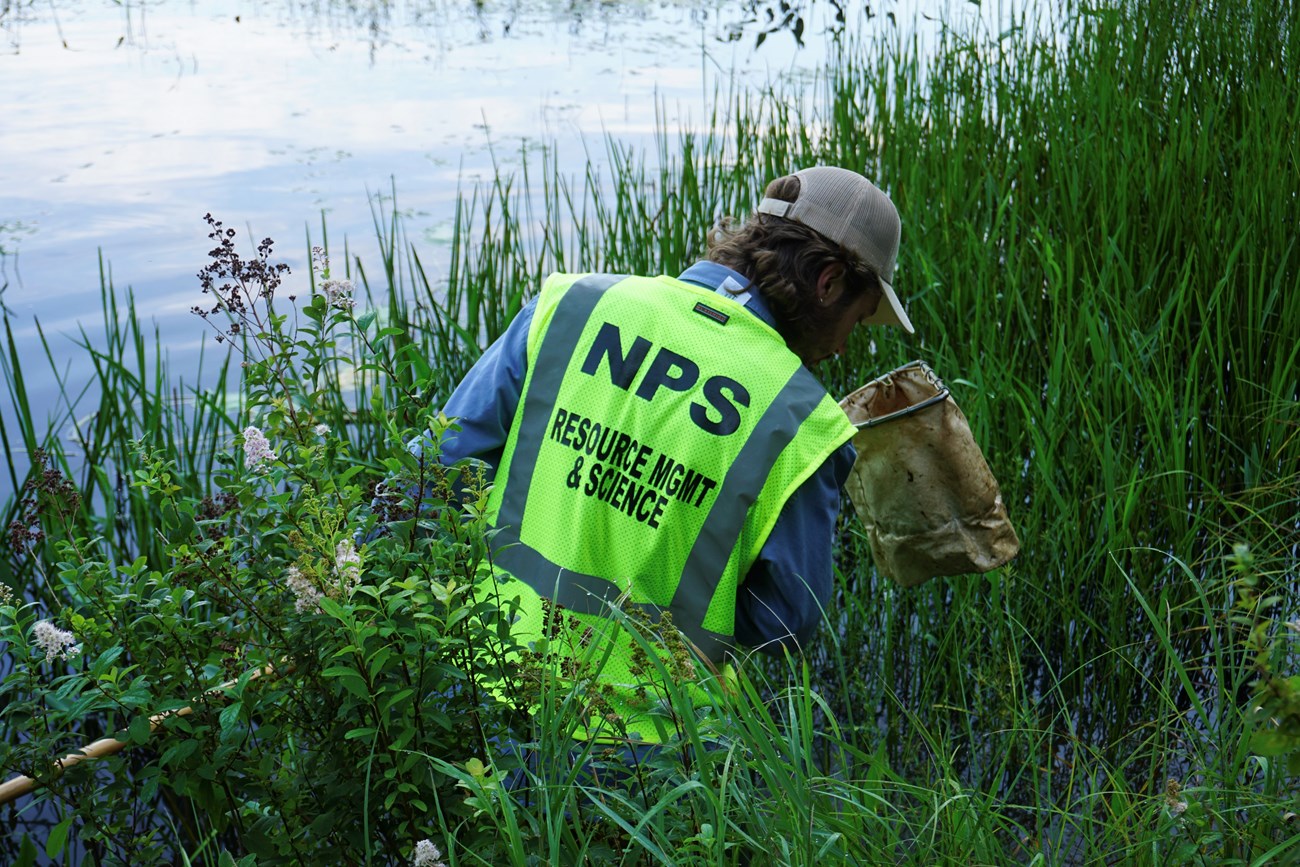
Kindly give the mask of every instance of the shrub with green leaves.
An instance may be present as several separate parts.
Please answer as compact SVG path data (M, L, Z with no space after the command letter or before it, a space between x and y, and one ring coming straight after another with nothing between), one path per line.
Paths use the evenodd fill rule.
M848 41L807 103L778 88L734 94L700 130L662 128L652 155L614 138L573 177L549 148L460 198L442 273L403 234L394 201L378 200L379 267L353 259L357 307L319 261L313 290L292 306L261 297L260 277L289 279L269 262L214 270L214 286L244 282L261 305L245 320L207 301L225 341L247 349L206 388L187 390L165 374L162 346L103 272L104 334L78 342L97 367L95 384L60 383L58 416L45 427L31 403L10 317L0 364L16 421L0 424L12 488L0 575L18 594L3 605L2 771L37 775L43 807L0 807L0 819L55 852L74 835L95 862L293 860L274 845L345 863L737 863L745 851L758 863L1284 864L1296 856L1297 598L1300 267L1295 187L1300 41L1293 4L1246 0L1068 3L1042 34L1020 13L1009 28L967 33L944 27L931 56L897 30L878 41ZM837 393L919 354L946 376L989 458L1025 547L1009 569L900 591L879 575L850 517L839 539L837 589L818 639L796 660L753 661L708 718L677 707L677 740L650 756L572 746L590 672L565 682L515 663L502 611L477 605L484 557L481 491L451 505L436 466L405 450L407 435L439 423L429 414L552 269L668 274L694 259L718 214L746 215L767 178L815 161L862 167L890 190L905 224L898 274L918 336L880 333L855 341L826 373ZM104 734L144 740L148 716L182 709L137 747L55 777L50 760ZM443 712L448 727L423 727L396 749L408 722ZM601 762L633 773L591 778ZM0 839L0 861L28 858ZM523 679L515 693L502 690L502 672Z
M481 481L453 496L451 476L437 462L437 438L447 423L430 417L431 445L418 457L404 447L414 431L389 427L389 457L377 467L353 459L347 440L316 420L321 403L339 393L323 383L332 366L368 362L339 356L337 334L372 324L354 317L348 283L330 279L322 256L318 292L295 307L275 297L288 268L272 263L269 240L247 261L235 252L234 233L209 218L217 246L202 280L212 302L200 311L242 349L246 427L220 461L216 490L203 499L183 493L168 456L140 447L132 481L155 510L163 563L114 562L95 539L56 530L57 574L44 576L61 610L8 598L0 626L17 668L4 682L3 723L26 740L0 746L0 767L37 778L37 798L57 803L62 820L45 845L57 857L70 828L98 863L139 863L143 853L168 862L186 844L190 859L224 850L257 856L259 863L401 861L463 811L452 780L433 771L426 754L459 764L484 757L489 738L501 737L510 711L485 684L499 678L510 639L503 611L473 593L486 552ZM26 541L61 519L57 470L34 495ZM51 761L105 734L136 748L62 769ZM380 480L416 496L388 498L382 535L359 545L379 519L369 505Z
M142 555L124 562L76 521L75 491L59 469L47 468L10 535L34 561L55 563L44 602L5 598L0 629L17 669L0 687L0 723L24 739L0 746L0 768L34 778L34 803L50 805L60 820L41 843L49 857L59 857L71 841L95 863L439 863L442 857L476 864L727 862L813 835L787 857L811 861L820 853L847 853L855 837L826 826L865 815L848 792L815 794L812 725L794 725L784 746L765 694L742 678L719 679L695 659L670 624L611 610L616 626L630 630L643 676L671 736L661 748L575 740L578 729L619 730L602 697L600 648L573 634L557 606L549 643L518 647L491 568L485 475L477 467L443 467L437 456L450 422L426 409L417 428L401 428L378 396L368 418L382 426L388 447L372 462L355 457L347 438L319 419L340 417L338 381L349 367L389 369L380 348L393 334L366 311L357 316L350 282L331 278L324 251L316 251L316 291L296 305L276 298L289 274L264 240L251 261L237 254L234 233L208 217L216 247L201 277L209 304L195 308L243 357L242 432L230 437L208 495L187 494L169 455L137 443L130 485L153 511L158 562ZM788 697L806 724L824 709L807 692ZM105 736L86 761L56 761ZM341 345L372 347L359 358L339 351ZM819 818L806 828L796 820L806 808ZM27 838L18 858L32 861Z

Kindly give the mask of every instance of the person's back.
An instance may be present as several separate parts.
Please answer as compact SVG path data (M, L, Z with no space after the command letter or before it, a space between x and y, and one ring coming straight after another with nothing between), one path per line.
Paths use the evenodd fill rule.
M651 716L668 703L651 672L636 660L635 643L609 609L640 610L648 623L670 611L672 624L703 659L721 666L734 646L736 594L786 501L855 431L847 418L777 332L733 299L672 278L553 275L538 298L528 339L528 374L489 506L499 533L494 541L496 565L505 577L497 592L520 605L515 637L526 643L572 631L587 641L564 652L582 655L600 668L599 680L614 687L612 731L658 741L668 734Z
M853 426L810 371L839 350L859 323L911 326L891 286L899 236L898 214L885 194L854 171L818 166L772 182L754 217L738 228L722 226L711 239L708 257L676 278L554 275L469 373L443 409L461 427L444 441L442 460L479 459L496 471L490 506L498 597L514 614L513 634L568 684L591 682L584 733L656 740L671 734L671 719L655 712L662 703L662 675L690 675L692 656L720 665L742 648L796 648L815 631L832 591L831 543L841 488L853 463ZM658 664L646 659L628 627L662 648Z

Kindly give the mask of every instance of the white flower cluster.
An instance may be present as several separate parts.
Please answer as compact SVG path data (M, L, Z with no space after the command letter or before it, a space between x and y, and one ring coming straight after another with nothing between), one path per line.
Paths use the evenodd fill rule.
M327 279L321 283L321 288L330 306L342 310L348 310L354 308L355 304L353 297L355 287L351 280Z
M339 581L341 591L345 596L349 595L359 582L361 573L361 558L352 540L346 539L336 545L335 573Z
M243 430L245 461L245 467L251 469L261 469L265 462L277 459L275 453L271 450L269 442L261 430L255 426L249 426Z
M331 428L327 424L319 423L313 429L315 435L322 437L326 436L331 432Z
M1182 796L1182 783L1171 777L1166 783L1165 801L1170 815L1177 818L1188 810L1188 801Z
M75 636L70 632L59 629L47 620L37 621L33 628L33 640L44 651L47 662L52 662L56 657L67 661L80 653L80 649L76 644Z
M323 591L314 580L295 565L289 566L285 574L284 582L295 598L295 610L299 613L321 613L320 601L326 596L338 600L348 599L361 579L362 558L351 538L337 543L335 552L334 575L337 582L336 586L326 586Z
M323 595L307 576L303 575L297 566L291 565L286 574L285 582L288 587L295 597L295 610L299 613L317 613L321 612L320 603Z
M438 847L429 838L418 842L415 848L411 867L446 867L445 863L441 860L442 854Z

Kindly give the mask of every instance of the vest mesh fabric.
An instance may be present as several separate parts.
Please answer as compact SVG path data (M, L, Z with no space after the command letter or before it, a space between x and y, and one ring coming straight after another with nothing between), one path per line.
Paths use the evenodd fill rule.
M697 686L687 643L709 663L721 664L733 640L736 594L789 495L855 432L847 417L772 329L729 299L676 279L554 274L542 287L528 339L528 367L520 402L489 502L500 597L519 605L514 635L550 660L569 683L589 681L586 721L579 736L611 735L663 741L675 731L664 678L679 682L697 709L709 701ZM665 614L675 628L657 628Z

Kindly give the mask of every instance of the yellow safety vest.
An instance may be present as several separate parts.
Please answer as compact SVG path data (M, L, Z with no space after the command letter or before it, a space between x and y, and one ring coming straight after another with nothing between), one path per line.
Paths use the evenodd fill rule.
M856 431L842 410L785 344L780 335L729 297L671 278L555 274L546 280L536 306L528 338L526 378L489 501L493 555L502 598L519 604L514 634L521 642L598 662L598 678L618 719L604 735L626 726L630 736L660 742L672 733L661 695L635 642L611 614L611 605L653 624L667 611L676 629L709 662L720 665L733 643L737 592L789 496ZM659 654L671 668L672 640ZM582 676L571 664L568 676Z

